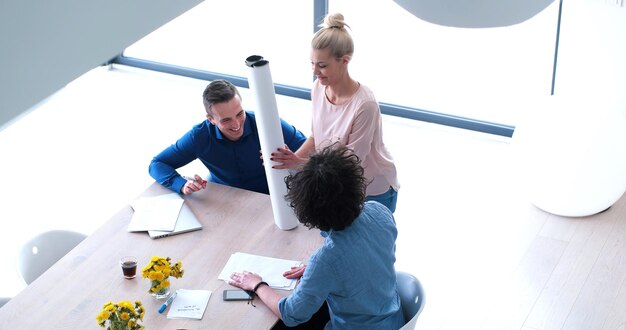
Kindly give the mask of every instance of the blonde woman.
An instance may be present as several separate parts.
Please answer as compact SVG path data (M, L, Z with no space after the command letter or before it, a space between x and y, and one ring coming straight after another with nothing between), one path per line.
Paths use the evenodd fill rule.
M281 163L274 168L298 169L302 167L312 153L338 141L351 149L361 159L368 184L366 191L367 200L374 200L380 202L394 212L397 200L397 192L400 187L393 158L383 142L382 121L379 105L372 91L366 86L351 77L348 68L354 52L354 44L343 15L339 13L326 15L320 30L314 36L311 43L311 63L313 72L316 78L311 91L312 107L312 133L300 148L293 152L286 145L271 154L271 160Z

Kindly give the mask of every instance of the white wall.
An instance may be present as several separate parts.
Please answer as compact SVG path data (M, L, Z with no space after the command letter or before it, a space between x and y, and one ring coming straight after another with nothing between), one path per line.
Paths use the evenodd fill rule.
M626 97L626 7L620 7L609 4L609 0L564 0L563 4L560 42L556 76L555 95L561 94L574 95L581 94L619 96Z
M111 0L107 1L89 0L1 0L0 8L0 130L39 102L89 70L105 62L121 52L125 48L162 25L202 2L202 0Z

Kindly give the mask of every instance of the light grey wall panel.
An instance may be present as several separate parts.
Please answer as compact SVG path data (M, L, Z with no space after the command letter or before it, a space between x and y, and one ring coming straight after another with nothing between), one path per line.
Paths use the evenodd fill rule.
M202 2L202 0L113 0L106 1L89 0L1 0L0 5L0 129L44 99L89 70L109 60L125 48L169 21Z

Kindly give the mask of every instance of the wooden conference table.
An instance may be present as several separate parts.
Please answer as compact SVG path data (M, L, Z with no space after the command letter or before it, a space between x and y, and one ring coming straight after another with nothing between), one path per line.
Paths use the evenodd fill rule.
M274 223L269 196L240 189L209 183L207 189L184 197L186 202L204 226L201 230L153 240L145 233L128 233L127 227L132 216L132 210L130 206L124 208L41 276L0 309L0 329L99 329L96 318L104 303L125 300L142 302L146 311L142 325L149 329L268 329L278 320L270 310L256 298L255 307L242 301L223 302L221 290L234 288L217 278L232 253L243 252L284 259L306 261L311 252L320 246L323 240L318 230L311 230L301 225L290 231L280 230ZM141 278L141 269L153 255L168 256L174 261L182 261L185 276L179 279L171 278L172 288L197 289L211 290L212 294L202 320L184 320L166 319L166 312L159 314L157 310L163 302L148 294L149 280ZM123 278L118 259L127 255L135 255L138 259L138 276L130 281ZM171 192L154 182L141 196L150 196L163 194ZM85 215L85 221L89 221L89 215Z

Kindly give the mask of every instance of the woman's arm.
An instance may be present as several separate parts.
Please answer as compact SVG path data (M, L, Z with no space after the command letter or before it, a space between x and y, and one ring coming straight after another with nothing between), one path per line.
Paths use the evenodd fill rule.
M272 165L272 168L281 169L296 169L302 166L307 161L309 156L315 149L315 142L313 137L309 137L302 145L298 150L294 152L290 150L287 146L282 147L271 153L270 160L281 164Z
M295 152L298 157L304 158L308 159L309 155L313 153L315 150L315 141L313 137L314 136L309 136L307 139L299 149Z

